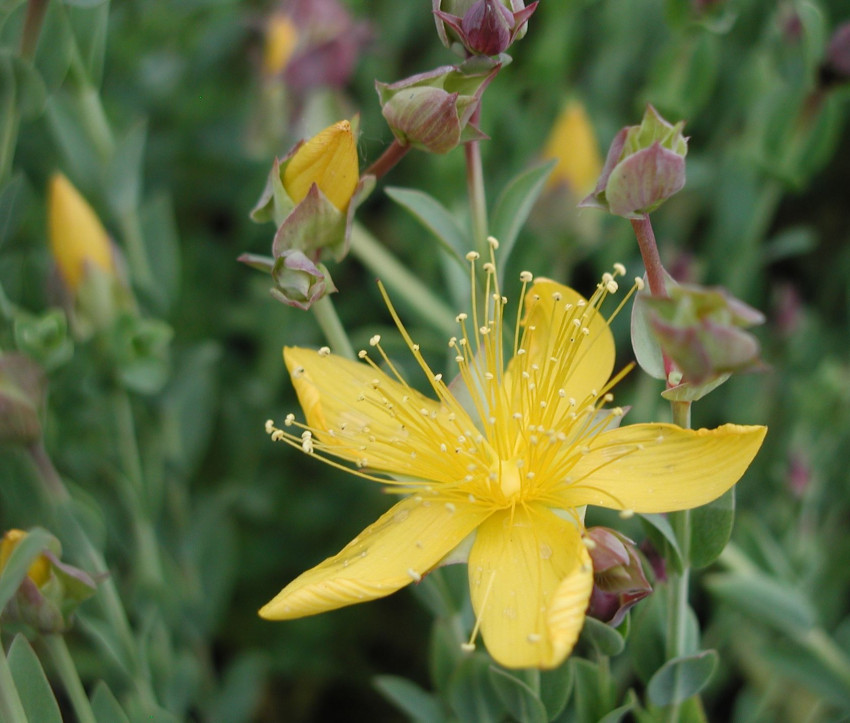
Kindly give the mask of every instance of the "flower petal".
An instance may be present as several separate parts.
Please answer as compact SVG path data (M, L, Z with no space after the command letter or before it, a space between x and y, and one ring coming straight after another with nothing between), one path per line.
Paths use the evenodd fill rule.
M715 429L689 430L670 424L636 424L600 433L591 443L570 472L570 485L562 492L566 507L589 504L637 512L656 513L694 508L716 499L740 479L758 451L767 431L766 427L727 424Z
M517 668L527 667L550 668L559 665L571 651L582 627L593 584L592 568L589 555L574 524L558 517L547 508L540 505L528 505L496 513L479 527L470 555L469 572L472 602L487 649L495 660L506 667Z
M469 504L446 504L417 496L401 500L339 553L299 576L259 611L261 617L274 620L295 619L386 596L423 576L454 548L490 514L487 509Z
M565 418L571 397L578 406L589 402L593 390L600 392L609 380L614 365L615 349L613 336L604 317L580 295L569 287L547 280L538 280L528 291L526 297L525 333L522 345L526 352L514 357L508 367L513 387L513 404L515 409L528 409L531 415L545 414L549 421ZM546 401L545 412L538 411L539 404L529 404L529 379L533 382L536 396ZM542 421L547 427L553 424ZM530 375L524 378L523 371Z
M456 439L461 430L472 428L473 424L458 410L453 417L447 408L368 364L355 362L332 354L322 354L305 348L287 347L284 351L284 358L308 425L333 454L371 469L438 482L457 480L467 474L463 461L441 449L440 445Z

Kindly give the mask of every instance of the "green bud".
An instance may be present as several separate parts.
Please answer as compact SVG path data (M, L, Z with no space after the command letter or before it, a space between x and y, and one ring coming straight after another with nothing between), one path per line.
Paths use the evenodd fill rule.
M275 285L271 290L272 295L282 303L305 310L321 298L337 290L325 266L320 263L313 263L302 251L291 249L282 253L275 261L272 272Z
M626 127L620 130L612 143L601 174L594 191L581 202L579 206L600 208L627 218L638 218L656 209L665 200L680 190L685 184L685 158L687 151L687 140L682 134L684 121L671 126L650 104L640 125Z
M376 82L383 114L399 143L434 153L446 153L462 143L487 137L470 122L479 105L484 90L500 69L502 64L487 61L478 66L446 66L391 84Z
M461 56L476 55L495 56L505 51L518 39L524 36L527 30L527 22L539 3L534 2L526 8L522 0L512 0L508 2L500 0L434 0L432 5L438 32L442 42Z

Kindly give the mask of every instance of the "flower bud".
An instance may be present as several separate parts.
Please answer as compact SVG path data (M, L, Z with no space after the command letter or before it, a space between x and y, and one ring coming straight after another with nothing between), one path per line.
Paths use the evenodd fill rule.
M339 211L345 211L358 183L359 177L357 149L350 122L343 120L328 127L305 143L300 144L290 158L285 159L281 167L283 187L294 205L301 202L314 184Z
M391 84L375 82L382 107L382 112L397 140L404 146L410 145L423 150L439 154L446 153L462 143L487 137L469 121L478 107L484 90L502 66L497 63L479 72L465 72L458 67L446 66Z
M504 52L518 39L524 36L527 29L527 21L536 9L538 2L534 2L526 8L523 0L431 0L438 34L444 45L456 51L462 57L473 55L493 56Z
M43 633L63 632L68 629L74 612L81 602L93 595L96 590L96 581L87 573L60 561L61 545L55 537L46 536L46 542L40 552L32 561L16 592L0 613L0 621L26 624ZM29 538L29 533L14 529L6 532L0 542L0 572L10 566L17 549Z
M265 30L265 39L263 51L263 70L266 76L276 76L284 71L295 50L298 40L298 32L289 15L281 12L275 12L267 20Z
M594 584L588 614L615 627L621 623L629 609L652 592L652 588L645 575L640 557L637 552L634 542L620 533L606 527L592 527L586 531L590 542L588 549L593 564L594 576Z
M579 205L583 207L596 207L627 218L639 218L657 208L665 200L680 190L685 184L685 156L687 152L687 139L682 135L683 121L673 125L664 120L650 104L640 125L622 128L613 141L595 189Z
M594 132L584 106L579 101L571 101L559 115L551 131L543 152L543 157L558 160L548 180L548 187L564 185L572 192L578 195L586 194L593 186L600 173L602 161Z
M48 194L48 226L51 251L62 279L72 293L76 292L89 270L96 268L110 275L114 274L115 267L113 254L108 234L92 208L63 174L55 173L49 181Z
M850 20L839 26L833 34L828 45L825 58L820 68L820 84L826 87L850 82Z
M633 341L636 323L648 323L657 344L656 353L669 359L674 368L666 374L669 387L663 394L666 398L693 401L700 398L726 380L730 374L762 370L763 365L759 358L760 347L756 338L744 329L764 322L761 312L732 297L725 289L668 283L667 288L668 297L655 297L640 291L637 297L633 314ZM659 375L650 370L658 365L647 359L648 349L635 344L635 351L639 364L655 377Z
M325 266L320 263L313 263L302 251L292 249L284 251L276 260L272 272L275 285L271 290L272 295L282 303L305 310L321 298L337 290Z
M0 354L0 444L7 443L27 445L40 439L42 429L39 414L44 401L45 387L45 377L39 366L27 356L18 353Z

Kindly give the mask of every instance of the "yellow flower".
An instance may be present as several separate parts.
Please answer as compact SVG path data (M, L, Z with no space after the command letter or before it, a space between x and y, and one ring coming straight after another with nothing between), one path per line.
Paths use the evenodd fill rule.
M295 50L298 39L298 32L288 15L284 13L274 13L268 20L266 28L263 56L263 70L268 75L276 75L284 70Z
M282 180L284 188L292 201L297 204L304 199L314 182L333 205L341 211L345 211L359 181L358 160L356 145L350 122L343 120L330 126L300 146L286 166Z
M287 347L283 354L306 418L302 426L289 414L283 430L267 424L273 439L286 441L337 466L339 459L357 466L352 473L381 483L404 498L339 553L298 577L259 611L261 616L282 621L385 596L425 575L475 532L467 564L476 627L494 660L508 667L554 668L571 652L583 624L593 583L591 561L584 541L583 506L590 504L621 510L623 514L670 511L696 507L717 498L741 477L762 443L765 427L728 425L713 429L690 430L662 423L616 426L624 410L602 408L613 399L609 391L625 372L612 376L615 348L608 321L598 309L607 295L615 293L624 268L617 264L588 301L566 286L523 273L520 306L526 309L509 342L503 333L505 307L492 260L485 264L487 305L458 316L459 334L448 342L459 368L459 378L449 386L427 364L390 305L394 318L438 399L431 399L408 386L385 355L377 336L370 341L378 357L361 352L362 364L321 351ZM470 254L473 281L477 254Z
M543 152L544 157L558 160L548 180L549 188L564 183L578 196L583 196L594 188L602 168L602 157L589 118L583 105L577 101L571 101L560 114L553 127Z
M83 279L88 265L94 266L110 274L114 272L114 262L108 234L92 208L63 174L55 173L49 181L48 194L48 223L50 248L62 278L72 292L76 291Z
M26 537L27 533L18 529L10 529L5 533L0 541L0 573L4 569L13 552ZM37 557L32 563L28 571L27 576L39 587L45 583L48 579L50 574L50 562L43 553Z

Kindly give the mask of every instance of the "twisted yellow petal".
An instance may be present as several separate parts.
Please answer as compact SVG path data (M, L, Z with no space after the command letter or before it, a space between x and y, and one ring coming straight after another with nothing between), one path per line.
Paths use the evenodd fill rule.
M470 504L444 503L418 495L399 502L336 555L298 577L258 612L262 617L274 620L285 620L316 614L349 605L386 596L412 582L417 582L482 522L490 512L484 508Z
M552 668L560 664L571 651L580 633L593 584L592 568L589 556L575 525L558 517L544 506L531 504L495 513L479 527L469 558L469 577L473 605L487 649L495 660L506 667L517 668L529 667Z
M595 437L570 472L561 493L565 508L588 504L637 512L657 513L688 509L705 504L719 497L739 480L759 450L767 430L762 426L746 426L727 424L715 429L689 430L670 424L636 424L604 432Z
M358 159L355 140L349 121L344 120L330 126L300 146L285 168L282 180L285 190L295 204L301 202L315 183L332 204L342 211L346 209L359 180Z
M92 208L63 174L57 173L50 178L48 190L48 227L51 252L61 275L70 290L75 291L83 279L86 266L90 264L108 272L114 271L114 263L108 235Z

